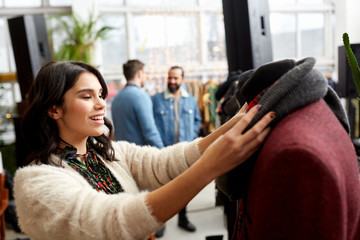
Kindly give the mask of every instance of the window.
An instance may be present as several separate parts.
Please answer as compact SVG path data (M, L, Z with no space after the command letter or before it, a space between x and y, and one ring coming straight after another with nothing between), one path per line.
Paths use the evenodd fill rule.
M165 18L164 16L148 15L138 15L134 17L134 26L137 26L134 30L134 40L136 52L136 58L140 59L148 65L152 65L156 66L157 64L164 65L166 61L166 56L164 53L166 49L166 43L165 34L166 36ZM156 31L151 27L152 26L156 26Z
M316 58L318 66L329 69L333 69L335 64L334 43L333 34L335 26L332 21L334 14L334 7L329 0L269 0L270 14L270 23L272 35L273 52L274 60L278 60L284 58L291 58L300 59L305 57L312 56Z
M60 24L59 20L54 18L55 16L48 16L47 19L47 27L50 31L51 28L51 34L49 34L49 44L55 54L58 51L62 43L65 39L66 37L65 31L63 31L63 26ZM63 21L67 22L71 27L71 23L72 25L69 15L58 15L60 16L56 16L57 17Z
M222 1L214 0L200 0L200 6L209 6L213 7L222 8Z
M16 70L13 52L8 28L7 19L16 16L23 14L42 14L46 15L49 13L53 14L68 13L71 11L70 6L67 7L63 5L69 4L70 0L52 1L49 2L63 7L52 8L45 4L49 1L37 0L1 0L0 5L0 73L7 73L14 73ZM21 97L19 85L14 79L10 79L0 84L0 115L2 116L12 111L15 107L17 102L22 101ZM55 36L55 42L59 39Z
M150 0L152 1L146 0L128 0L128 5L133 6L159 6L164 5L169 6L178 5L185 6L183 5L190 6L195 6L197 1L198 0Z
M41 0L4 0L4 3L6 7L40 7L41 5Z
M324 14L318 13L306 13L302 14L299 14L299 29L301 37L301 44L300 48L301 50L300 57L314 56L315 57L321 57L325 55L325 51L324 46L325 45L324 32L325 25L324 24Z
M197 18L193 15L184 16L170 15L138 15L134 17L134 26L138 26L134 29L135 35L135 41L136 57L148 63L149 67L163 65L170 65L184 63L195 62L199 63L199 44L197 40L199 35L197 25Z
M50 0L49 3L50 6L71 6L71 2L73 1L70 0Z
M298 3L301 4L323 4L324 2L324 0L298 0Z
M289 58L293 57L297 55L296 42L296 14L284 14L274 13L270 15L270 22L271 28L272 38L273 58L276 59Z
M227 72L224 22L222 12L222 0L204 0L156 0L152 1L142 0L126 0L123 5L114 5L110 7L99 2L100 16L105 19L112 15L114 19L105 23L119 22L123 25L118 33L112 32L113 37L102 42L103 60L103 67L105 74L109 73L113 76L122 76L122 64L128 59L139 59L145 63L149 74L154 78L160 79L166 75L168 68L172 65L181 65L186 71L188 76L199 75L202 81L206 82L209 76L218 75L217 79L222 80ZM124 16L120 21L118 16ZM115 58L112 54L117 51Z
M181 65L186 69L188 74L197 75L204 81L215 74L221 81L227 72L225 34L222 10L222 0L102 0L97 2L101 21L100 24L111 26L115 28L100 45L100 58L102 58L102 69L107 80L122 79L122 64L128 59L137 58L145 62L149 72L155 76L164 76L169 66L175 64ZM313 56L318 59L318 63L330 68L334 66L333 34L334 30L333 17L334 6L327 0L269 0L271 28L274 60L286 58L294 58L298 59L308 56ZM10 41L8 35L6 20L7 15L2 15L1 9L25 9L32 13L59 14L70 13L73 0L1 0L0 5L0 51L1 71L15 71ZM57 49L62 38L60 33L52 37L53 49ZM49 20L49 26L53 26L53 22Z
M55 14L61 14L68 13L72 10L69 5L66 7L67 4L71 4L71 0L49 0L50 4L61 6L64 6L61 8L52 8L46 6L43 0L2 0L0 6L0 59L1 63L0 68L0 72L16 72L15 63L10 38L7 23L7 19L21 14L41 14L48 15L48 13ZM55 35L53 39L55 47L56 48L58 44L59 38ZM52 22L49 22L49 23L51 27Z
M1 61L0 68L0 72L10 72L10 68L9 55L9 51L8 44L5 43L7 42L6 35L4 34L0 34L0 63ZM1 33L5 33L6 31L6 27L7 27L5 23L6 19L4 18L0 18L0 31Z
M297 0L269 0L269 5L284 5L291 4L295 4Z
M128 53L127 44L126 31L125 14L119 14L117 15L103 15L100 19L101 24L107 26L114 27L114 29L108 33L106 39L102 40L101 44L103 64L104 65L108 66L109 70L117 67L115 66L122 66L123 63L126 62Z
M207 46L207 59L209 62L226 61L227 61L226 56L225 36L224 27L223 16L218 14L206 14L205 17L205 25L204 27L206 32L207 38L206 36Z
M124 0L101 0L100 2L99 0L99 5L103 6L107 6L114 7L114 6L118 7L119 6L123 6L124 4Z

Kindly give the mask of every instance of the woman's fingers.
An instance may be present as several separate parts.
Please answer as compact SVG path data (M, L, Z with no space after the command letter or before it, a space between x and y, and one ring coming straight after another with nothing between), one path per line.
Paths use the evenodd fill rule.
M253 138L258 137L261 132L262 134L262 132L275 117L275 113L274 112L270 112L265 115L248 131L243 135L246 137L249 135L251 135L248 137Z
M242 163L257 151L270 131L270 127L267 126L275 116L273 112L267 113L252 127L245 133L243 134L244 129L246 128L260 109L258 106L251 109L245 114L244 112L231 129L221 136L217 138L204 153L202 159L207 159L207 165L215 175L223 173L232 169ZM237 119L233 119L235 122Z
M258 112L261 107L261 105L256 105L256 106L252 108L243 116L239 122L235 124L234 129L236 132L241 134L244 130L250 123L251 121Z
M259 134L254 138L253 138L248 141L247 148L252 152L251 155L259 148L267 136L270 132L271 131L270 127L268 127Z
M246 113L246 112L248 109L248 103L247 103L243 104L243 105L239 111L239 113Z
M240 133L246 128L258 111L259 107L258 109L250 110L247 115L248 115L246 120L244 116L243 122L238 124L232 133L235 135L229 136L239 140L233 140L236 141L244 152L248 152L245 154L248 156L254 153L262 143L271 130L267 127L270 122L274 119L275 115L273 112L269 112L264 116L251 128L244 134ZM239 154L243 154L240 151Z

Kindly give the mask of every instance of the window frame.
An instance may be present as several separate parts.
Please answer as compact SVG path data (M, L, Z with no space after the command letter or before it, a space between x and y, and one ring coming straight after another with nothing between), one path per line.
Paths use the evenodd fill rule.
M126 27L127 49L128 59L136 57L132 31L129 30L133 28L132 19L135 14L169 14L174 12L183 13L194 13L198 18L198 22L199 34L198 43L200 54L199 65L186 66L189 72L199 76L200 72L204 79L208 78L205 76L213 75L217 72L223 75L227 73L227 61L211 62L207 60L207 51L206 34L204 26L205 14L222 14L222 9L217 6L212 6L204 5L202 0L198 0L196 6L147 6L146 10L140 6L128 6L125 0L123 6L110 7L98 5L99 15L114 14L124 14ZM297 4L297 0L295 4L269 4L270 14L274 13L295 14L298 20L299 14L306 13L320 13L324 14L324 56L317 58L317 66L332 69L335 67L335 43L334 39L335 25L333 21L335 13L335 7L331 0L324 0L324 4ZM41 0L41 7L32 7L10 8L4 6L4 0L0 0L3 4L0 8L0 17L5 18L23 14L43 14L47 15L58 14L71 14L71 6L49 6L49 0ZM111 77L118 78L122 73L122 67L120 66L115 69L108 69L104 67L104 75ZM295 60L299 58L301 51L301 34L298 21L297 22L296 32L297 40L297 56L294 56ZM8 47L8 55L9 67L13 66L10 64L11 44L8 28L5 33L7 39L6 43ZM152 74L157 74L164 73L167 69L161 67ZM15 71L15 69L10 69L10 71Z
M200 1L197 1L197 6L147 6L145 11L144 7L136 6L128 6L125 0L124 6L109 7L99 5L98 7L100 16L110 14L125 14L125 18L128 54L128 59L136 58L136 50L134 44L134 37L132 29L133 29L133 19L134 15L144 15L149 14L153 15L157 14L162 15L170 15L175 13L194 14L198 19L198 23L199 35L198 40L199 52L199 64L192 64L188 65L185 63L177 63L178 65L182 65L186 68L187 76L197 75L195 76L201 75L202 81L205 82L208 80L209 76L217 74L224 78L228 71L227 61L219 61L211 62L207 60L207 49L206 34L204 26L204 19L206 14L222 14L222 10L215 6L200 6ZM115 76L123 73L120 65L118 69L108 69L104 66L104 72L110 76ZM168 69L168 66L161 66L151 71L151 74L164 76Z
M310 13L320 13L324 15L324 55L317 57L317 67L321 69L325 69L328 71L334 71L335 67L335 41L334 37L335 31L335 25L332 21L335 15L335 7L330 0L324 0L324 4L298 4L298 0L296 0L295 4L285 4L273 5L269 4L269 9L270 14L274 13L283 14L294 14L296 19L296 56L293 58L299 60L301 57L301 30L299 22L299 14Z

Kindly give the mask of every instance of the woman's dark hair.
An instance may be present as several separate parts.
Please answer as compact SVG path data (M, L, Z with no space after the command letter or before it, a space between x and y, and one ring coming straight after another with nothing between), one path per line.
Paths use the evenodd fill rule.
M59 62L51 61L44 64L33 81L27 97L28 102L28 106L23 118L22 127L22 134L25 142L29 149L30 153L25 161L25 165L30 164L34 160L36 163L53 164L50 159L51 155L56 148L60 139L57 126L55 120L48 116L48 110L55 105L60 107L63 103L63 97L66 92L75 85L81 73L88 72L95 75L103 89L102 93L104 100L108 93L106 84L100 72L95 68L85 63L80 62L68 61ZM110 120L104 118L106 127L109 129L108 134L103 134L96 137L88 137L88 143L91 148L95 150L101 157L110 161L115 160L114 155L114 151L110 139L113 128Z

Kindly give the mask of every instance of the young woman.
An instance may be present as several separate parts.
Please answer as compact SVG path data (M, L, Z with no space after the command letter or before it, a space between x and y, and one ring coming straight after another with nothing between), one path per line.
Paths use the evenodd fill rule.
M107 89L104 79L96 69L84 63L76 62L49 62L42 67L34 81L28 95L29 106L23 120L23 135L31 151L25 166L16 172L14 190L20 228L34 240L41 239L145 239L160 227L180 210L211 181L245 161L261 144L270 130L267 126L275 114L270 112L250 130L242 133L245 128L258 111L259 107L255 107L245 114L246 107L225 124L206 137L186 143L180 143L160 150L149 146L140 147L126 142L111 142L109 137L112 133L111 123L105 117Z

